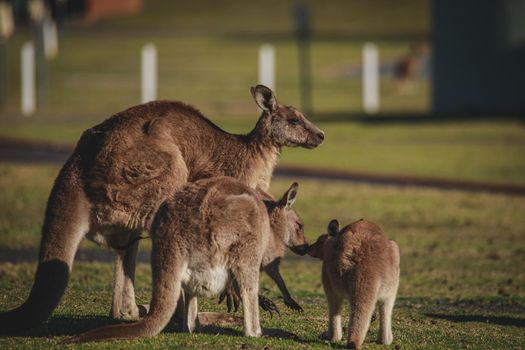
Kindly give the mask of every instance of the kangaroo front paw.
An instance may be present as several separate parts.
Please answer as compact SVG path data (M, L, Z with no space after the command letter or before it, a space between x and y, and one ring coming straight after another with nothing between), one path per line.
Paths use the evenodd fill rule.
M280 317L280 313L278 308L276 304L270 299L262 295L258 295L258 300L260 308L270 313L270 317L273 318L273 312L277 313Z
M295 311L300 312L304 312L303 308L294 300L290 298L291 299L287 300L285 298L284 302L287 307Z
M233 309L233 312L237 312L239 306L241 301L241 297L240 297L239 293L233 285L228 285L225 289L220 295L219 299L219 303L222 303L223 300L226 300L227 309L228 313L232 311Z

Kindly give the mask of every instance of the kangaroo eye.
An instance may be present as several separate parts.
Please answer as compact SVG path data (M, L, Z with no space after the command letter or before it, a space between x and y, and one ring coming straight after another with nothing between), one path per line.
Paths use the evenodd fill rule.
M300 120L298 118L295 118L291 119L287 122L291 125L295 125L299 124Z

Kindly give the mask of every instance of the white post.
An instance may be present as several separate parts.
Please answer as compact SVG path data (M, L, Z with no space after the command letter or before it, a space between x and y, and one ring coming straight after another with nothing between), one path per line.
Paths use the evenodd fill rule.
M363 49L363 79L362 83L363 93L363 107L366 113L371 114L376 113L379 109L380 104L379 87L379 56L377 46L372 43L366 43Z
M43 22L43 28L44 48L44 52L46 59L50 60L56 58L58 51L58 37L57 28L55 23L52 19L46 18Z
M275 50L273 45L269 44L262 44L259 50L259 83L264 85L275 91Z
M141 89L142 103L148 102L157 99L157 51L155 45L150 43L143 46L141 56Z
M35 51L34 46L31 42L27 42L22 46L21 53L21 111L23 115L28 116L34 113L36 104L35 83Z

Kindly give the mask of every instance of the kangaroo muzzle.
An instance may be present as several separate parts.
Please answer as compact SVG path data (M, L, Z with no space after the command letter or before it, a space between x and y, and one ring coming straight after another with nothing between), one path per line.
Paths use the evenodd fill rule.
M312 123L309 123L309 134L306 141L306 145L305 146L310 149L315 148L323 143L325 136L324 132Z
M290 248L292 251L293 252L298 255L303 256L307 253L309 249L309 245L307 244L304 244L296 246L291 246Z

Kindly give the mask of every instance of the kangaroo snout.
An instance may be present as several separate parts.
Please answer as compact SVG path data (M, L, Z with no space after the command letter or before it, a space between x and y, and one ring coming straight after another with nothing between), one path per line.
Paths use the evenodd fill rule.
M322 144L325 138L325 136L324 132L315 126L316 125L311 124L311 128L306 144L306 148L312 149L317 147Z
M309 244L305 243L305 244L294 246L290 247L291 251L298 255L303 256L308 253L310 247Z

